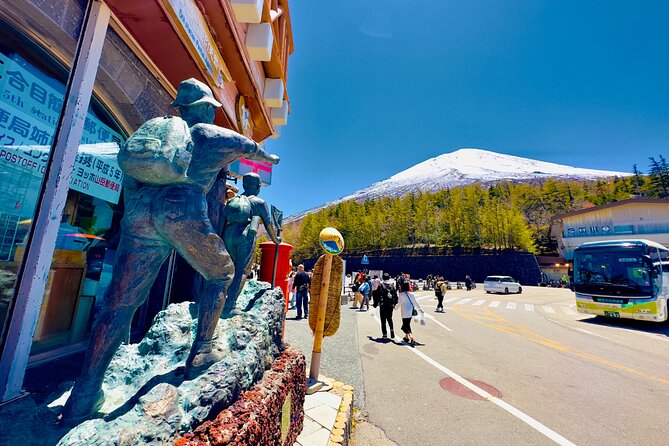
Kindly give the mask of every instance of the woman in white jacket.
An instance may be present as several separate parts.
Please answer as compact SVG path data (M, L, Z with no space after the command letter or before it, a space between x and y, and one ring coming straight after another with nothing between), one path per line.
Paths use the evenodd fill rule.
M413 346L416 344L412 334L410 325L414 310L417 312L424 313L413 293L409 292L410 287L408 282L402 282L400 285L400 293L398 297L398 303L400 306L402 321L403 321L401 329L405 334L403 340Z

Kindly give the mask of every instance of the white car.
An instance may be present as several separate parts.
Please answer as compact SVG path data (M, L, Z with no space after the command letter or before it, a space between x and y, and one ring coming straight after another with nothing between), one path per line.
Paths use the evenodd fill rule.
M484 282L484 291L487 293L502 293L506 294L513 293L522 293L522 288L520 284L513 278L509 276L487 276Z

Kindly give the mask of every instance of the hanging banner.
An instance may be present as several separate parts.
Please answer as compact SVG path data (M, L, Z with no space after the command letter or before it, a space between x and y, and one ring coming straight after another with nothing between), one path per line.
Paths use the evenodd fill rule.
M257 173L260 177L261 183L263 186L267 186L271 185L272 173L272 165L268 163L257 161L248 160L243 158L230 164L229 169L230 174L241 179L246 173Z

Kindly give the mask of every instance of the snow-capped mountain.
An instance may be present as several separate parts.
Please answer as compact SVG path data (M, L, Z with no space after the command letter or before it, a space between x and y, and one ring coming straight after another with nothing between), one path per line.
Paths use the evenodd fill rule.
M473 148L464 148L429 159L366 188L327 204L318 209L340 202L350 200L362 201L383 196L399 196L418 191L433 191L476 183L492 183L500 181L530 181L548 178L583 180L617 176L629 176L631 173L587 169L540 161ZM304 212L290 217L290 220L299 219Z

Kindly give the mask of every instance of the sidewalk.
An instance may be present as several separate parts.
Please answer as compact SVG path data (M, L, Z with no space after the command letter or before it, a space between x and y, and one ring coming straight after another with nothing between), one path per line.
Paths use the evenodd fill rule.
M320 376L321 381L325 382L332 388L328 391L321 391L305 396L304 413L305 411L304 427L297 439L296 446L323 446L348 445L352 424L352 411L353 387Z

